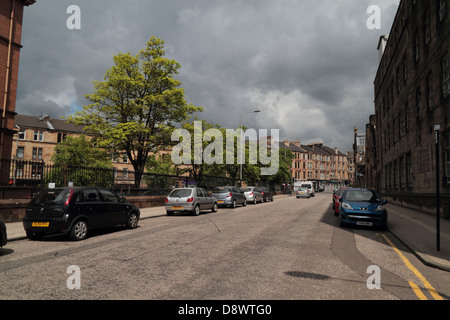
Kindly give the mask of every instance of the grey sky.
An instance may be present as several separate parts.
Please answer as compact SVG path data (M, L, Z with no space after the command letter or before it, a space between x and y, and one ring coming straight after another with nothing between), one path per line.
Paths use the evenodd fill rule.
M342 151L351 150L354 124L363 131L370 115L374 112L373 82L378 65L377 43L380 35L389 33L399 0L149 0L38 0L35 4L25 9L16 111L22 114L38 115L42 112L56 118L67 115L88 102L83 95L93 92L92 80L102 80L105 72L112 64L112 56L120 52L138 53L153 34L166 42L166 57L176 59L181 65L180 73L177 77L183 84L188 102L206 109L198 117L226 128L235 128L239 125L241 112L262 111L258 114L244 114L244 125L252 128L280 129L280 137L295 140L299 139L304 143L321 140L330 147L337 147ZM81 30L69 30L65 24L70 15L65 12L69 5L78 5L81 10ZM381 7L381 30L369 30L365 24L370 15L365 11L371 4Z

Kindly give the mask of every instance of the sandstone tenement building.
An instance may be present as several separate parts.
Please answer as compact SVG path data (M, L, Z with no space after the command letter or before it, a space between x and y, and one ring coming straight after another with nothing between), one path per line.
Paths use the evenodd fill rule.
M440 125L440 154L441 192L444 204L450 202L450 134L449 125L450 103L450 33L449 1L445 0L419 1L411 0L401 0L389 37L380 37L379 50L383 50L374 84L375 94L376 140L376 169L373 174L380 191L393 201L423 209L433 207L435 194L435 125Z

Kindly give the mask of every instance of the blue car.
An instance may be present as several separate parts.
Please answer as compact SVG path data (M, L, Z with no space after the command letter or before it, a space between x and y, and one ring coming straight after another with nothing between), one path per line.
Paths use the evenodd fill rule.
M339 200L339 220L340 226L350 225L357 226L365 226L386 229L387 227L388 216L387 211L384 205L388 202L386 200L382 200L379 194L375 190L358 188L348 188Z

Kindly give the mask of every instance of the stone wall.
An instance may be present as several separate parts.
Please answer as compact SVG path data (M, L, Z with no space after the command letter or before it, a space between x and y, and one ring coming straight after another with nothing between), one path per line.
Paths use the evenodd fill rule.
M0 200L0 217L5 223L12 222L18 222L22 221L23 217L25 216L26 208L30 200L13 200ZM165 196L138 196L134 197L126 197L127 202L135 205L139 208L144 208L151 207L160 206L164 205Z

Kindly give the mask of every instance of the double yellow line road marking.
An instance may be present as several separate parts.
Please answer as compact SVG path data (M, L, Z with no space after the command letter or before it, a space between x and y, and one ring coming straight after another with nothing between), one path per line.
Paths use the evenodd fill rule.
M415 267L411 263L405 256L394 244L385 234L380 234L388 243L394 250L399 256L405 265L417 276L428 291L435 300L444 300L437 291ZM419 299L424 300L428 300L424 293L421 290L412 280L408 280L409 284Z

